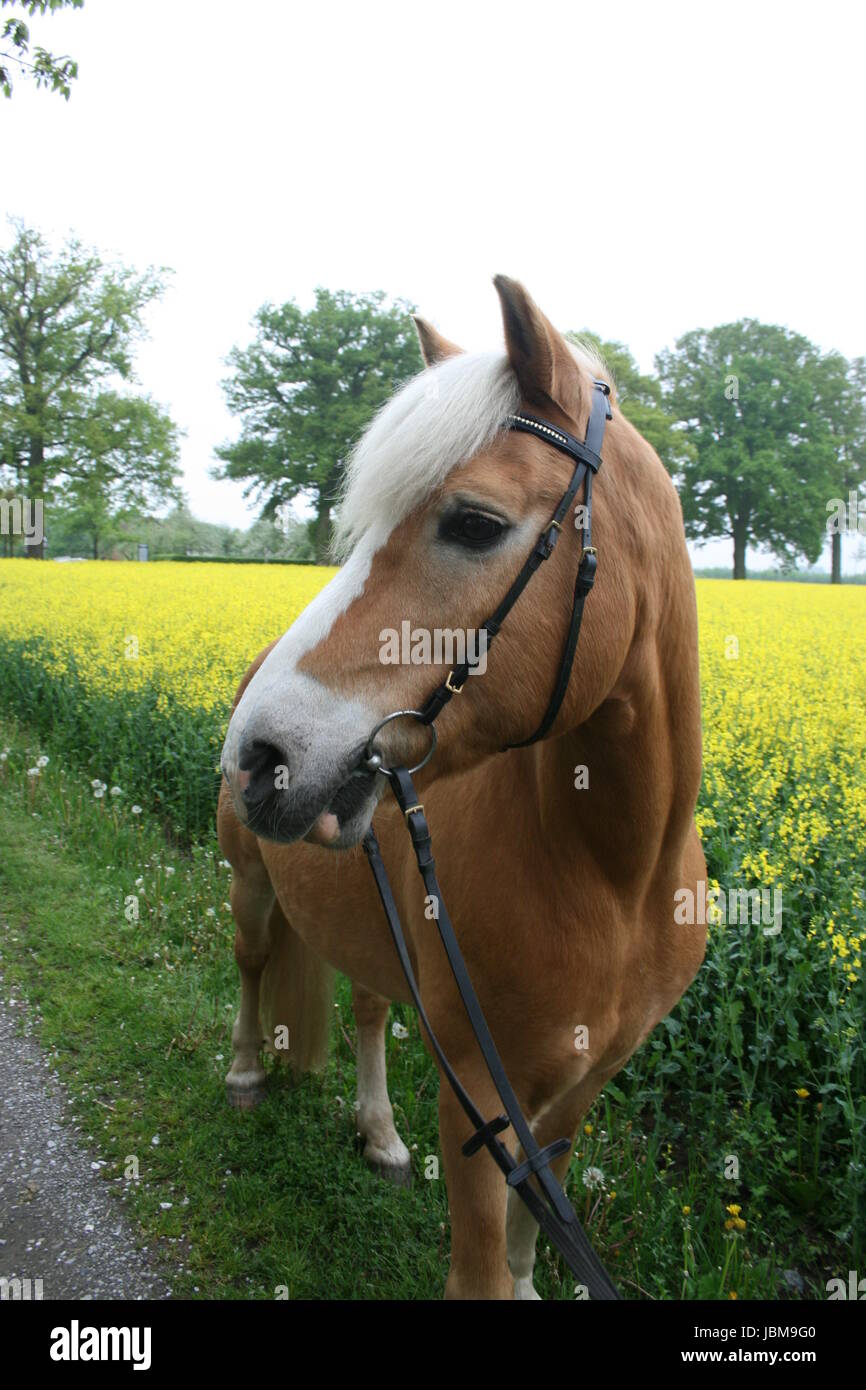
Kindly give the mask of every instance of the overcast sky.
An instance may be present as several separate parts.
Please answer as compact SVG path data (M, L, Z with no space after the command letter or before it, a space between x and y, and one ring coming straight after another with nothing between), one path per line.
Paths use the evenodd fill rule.
M80 75L69 102L19 83L12 102L0 102L1 205L59 241L70 233L132 264L172 267L171 287L150 316L151 339L139 355L139 378L186 431L182 466L193 511L207 519L239 524L251 518L236 486L207 479L213 446L237 432L218 387L230 346L249 340L251 315L262 302L293 297L308 308L316 285L404 296L465 348L486 348L502 342L493 273L518 276L560 329L587 327L628 344L643 368L682 332L748 315L791 327L849 357L866 352L863 246L864 7L851 3L519 3L296 3L292 0L86 0L84 10L32 21L33 39L79 60ZM727 542L705 547L697 563L730 563Z

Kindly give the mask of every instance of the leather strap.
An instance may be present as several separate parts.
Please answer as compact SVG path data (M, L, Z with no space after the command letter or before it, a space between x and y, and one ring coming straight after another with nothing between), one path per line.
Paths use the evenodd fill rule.
M561 1139L540 1149L521 1109L495 1045L470 978L436 878L429 828L409 773L403 768L390 769L390 784L406 821L426 895L437 904L436 924L470 1024L506 1113L486 1122L449 1063L426 1015L376 836L371 827L364 843L394 943L418 1013L443 1073L475 1130L462 1149L467 1158L485 1146L550 1240L559 1248L574 1275L584 1283L592 1299L619 1299L616 1288L592 1248L567 1197L547 1165L553 1158L571 1149L571 1140ZM527 1158L520 1165L497 1135L511 1125ZM528 1185L533 1176L539 1182L541 1194Z

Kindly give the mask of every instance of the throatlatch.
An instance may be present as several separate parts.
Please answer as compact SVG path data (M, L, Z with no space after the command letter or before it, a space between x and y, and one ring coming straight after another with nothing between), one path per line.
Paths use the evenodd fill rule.
M438 885L429 828L409 772L401 767L385 768L371 744L381 724L372 733L365 750L367 767L387 775L407 825L426 896L436 905L436 925L470 1023L505 1112L486 1121L448 1062L426 1015L399 916L373 827L365 836L364 845L396 949L413 1001L440 1067L475 1131L462 1147L467 1158L485 1147L546 1235L561 1252L573 1274L585 1284L591 1299L614 1300L621 1296L597 1256L563 1190L548 1166L553 1159L571 1150L571 1141L564 1137L540 1149L521 1110L483 1014ZM586 598L596 577L597 553L591 542L591 481L600 466L605 423L611 416L608 384L595 380L592 409L584 443L566 431L526 412L508 416L508 427L535 435L575 459L575 467L569 486L535 546L496 611L482 624L487 648L540 564L551 556L562 530L562 522L585 478L582 542L571 616L558 675L546 712L536 730L528 738L507 747L524 747L544 737L552 725L567 691ZM434 721L454 695L460 693L475 661L458 664L420 710L395 711L383 724L403 713L430 726L433 737L429 757L435 747ZM497 1136L511 1125L526 1157L520 1164ZM534 1176L541 1191L529 1184Z

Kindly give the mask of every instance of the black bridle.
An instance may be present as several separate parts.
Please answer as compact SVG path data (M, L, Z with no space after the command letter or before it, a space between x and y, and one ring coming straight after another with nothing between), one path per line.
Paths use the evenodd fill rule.
M551 1160L571 1150L571 1140L562 1137L540 1149L522 1112L495 1046L465 964L437 882L428 825L410 775L428 762L436 746L435 719L463 686L476 660L459 663L419 710L396 711L375 727L365 748L364 769L386 774L406 822L426 894L437 910L435 921L467 1015L505 1112L486 1122L451 1066L434 1033L425 1010L375 832L370 828L363 842L409 990L440 1067L475 1131L462 1147L467 1158L485 1147L548 1237L560 1250L573 1274L583 1282L592 1299L617 1299L620 1295L591 1246L566 1195L549 1168ZM532 434L571 457L575 464L571 480L554 513L498 608L482 625L487 649L538 567L554 552L566 515L584 481L584 523L571 617L557 678L545 715L532 735L506 748L525 747L543 738L553 724L568 687L586 599L596 577L597 553L591 542L592 478L599 468L606 421L611 418L608 384L596 380L585 441L525 411L507 417L508 428ZM387 722L408 715L431 728L431 746L423 760L409 771L402 767L386 768L372 741ZM526 1156L520 1164L497 1136L511 1125ZM541 1191L529 1184L534 1175Z

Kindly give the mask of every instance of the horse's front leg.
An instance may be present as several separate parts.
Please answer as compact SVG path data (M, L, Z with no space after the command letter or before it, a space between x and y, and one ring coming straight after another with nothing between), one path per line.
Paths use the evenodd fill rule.
M514 1295L514 1282L508 1266L506 1240L506 1184L504 1176L486 1150L482 1149L467 1159L461 1148L474 1131L471 1124L443 1076L440 1080L439 1123L451 1222L451 1259L445 1294L447 1299L511 1299ZM453 1059L445 1052L469 1093L487 1120L500 1113L503 1106L479 1057L475 1066ZM510 1148L514 1146L513 1132L509 1129L499 1136Z
M353 982L352 999L357 1028L357 1128L365 1143L363 1157L371 1168L397 1185L408 1185L411 1180L411 1165L409 1151L399 1136L394 1125L393 1111L387 1088L385 1049L385 1031L390 1001Z
M232 1031L233 1061L226 1078L227 1096L231 1104L240 1109L252 1109L263 1099L266 1075L260 1056L263 1042L259 1012L260 978L272 948L271 917L279 912L272 887L263 867L256 872L245 876L234 870L230 894L232 910L236 925L235 954L241 980L241 1004Z
M551 1162L551 1171L560 1184L564 1183L572 1158L575 1138L581 1121L603 1086L606 1076L590 1075L573 1087L546 1111L531 1129L540 1149L562 1137L571 1139L571 1149ZM536 1243L539 1227L515 1189L509 1189L507 1200L507 1245L509 1266L514 1277L515 1297L522 1300L536 1300L540 1297L534 1287L533 1274L536 1257ZM525 1156L521 1147L517 1153L518 1162L523 1160Z

